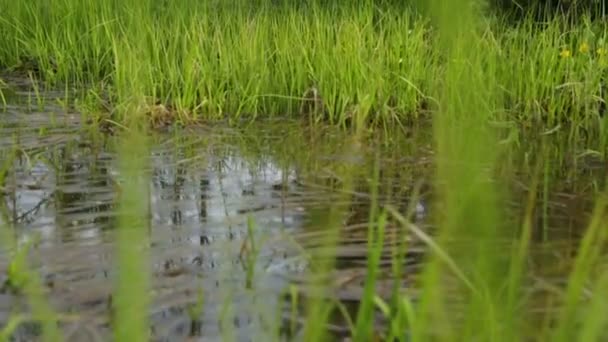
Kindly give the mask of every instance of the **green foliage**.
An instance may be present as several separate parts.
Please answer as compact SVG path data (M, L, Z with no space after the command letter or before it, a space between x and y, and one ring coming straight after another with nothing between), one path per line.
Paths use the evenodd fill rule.
M586 14L590 14L595 17L604 17L607 13L607 7L608 3L604 0L489 0L492 6L503 13L513 15L520 19L527 16L531 16L541 20L549 18L558 15L564 16L576 20L576 18Z
M120 171L124 181L120 189L119 222L116 233L117 276L112 304L113 308L113 322L114 341L149 341L148 313L149 291L148 285L149 281L149 228L148 181L147 174L141 171L147 168L147 150L148 146L145 135L134 128L127 135L120 156Z
M446 61L438 52L439 36L431 23L408 3L397 1L358 1L357 6L317 1L298 2L290 1L218 2L114 1L76 2L72 0L55 0L47 2L3 2L0 14L0 65L17 72L30 72L47 81L48 87L89 88L104 107L110 102L117 122L124 123L130 119L142 120L141 113L160 103L171 109L176 120L270 117L308 115L301 110L313 88L318 109L311 114L311 120L343 124L351 122L373 126L416 119L437 105L434 95L445 77ZM538 121L551 128L563 122L573 127L593 130L603 109L606 41L605 24L581 15L580 25L566 29L567 20L563 17L552 18L541 31L532 17L525 17L517 27L505 26L501 16L494 15L476 22L483 34L473 49L480 57L480 68L491 64L495 85L498 96L505 99L496 111L507 115L493 117L499 120L513 120L524 125ZM124 117L126 105L136 109ZM581 53L584 43L589 49ZM100 107L89 103L86 108Z
M103 82L95 88L108 89L127 128L120 161L122 183L117 244L117 270L113 327L117 341L148 341L148 216L146 162L148 140L138 128L142 108L158 101L172 104L186 116L213 118L228 116L234 119L297 113L303 96L312 87L321 94L323 110L311 119L343 124L355 122L354 135L342 142L341 156L360 156L366 124L417 118L423 108L433 107L436 168L435 179L438 234L429 235L392 207L383 207L378 197L379 167L371 177L372 209L369 217L368 254L365 286L355 318L341 304L325 300L324 277L334 269L335 252L360 169L351 162L338 163L336 174L342 179L335 204L326 216L311 219L326 232L323 251L310 256L316 283L307 307L303 341L328 340L326 326L334 309L342 314L355 341L367 341L384 332L375 331L375 315L378 311L388 320L386 337L415 341L494 340L517 341L534 334L539 340L592 341L604 338L607 279L599 267L606 238L606 195L601 195L582 241L557 313L549 313L547 326L529 328L524 291L536 194L542 176L546 188L551 170L539 160L523 219L515 225L502 210L508 191L494 183L499 159L509 152L500 148L497 131L488 123L500 121L532 126L540 122L558 131L563 123L605 136L600 125L607 52L605 25L587 19L567 32L565 18L553 18L539 31L534 18L528 17L514 29L496 18L484 20L473 0L426 2L430 21L389 0L376 7L369 1L359 1L356 6L306 1L245 2L93 1L56 0L48 2L11 1L0 4L0 54L0 64L18 67L25 56L31 57L40 76L49 81L80 86ZM395 288L389 301L375 293L389 224L397 225L423 242L432 256L423 267L420 298L416 301ZM29 292L49 340L59 339L54 318L36 287ZM257 255L254 221L248 220L246 287L253 288ZM24 255L18 253L8 272L12 286L24 288L34 280L26 271ZM398 280L404 275L400 263L407 247L403 240L393 244L391 273ZM204 306L202 292L189 312L194 317ZM449 300L458 297L461 311L454 315ZM593 290L594 301L584 301L587 287ZM20 320L17 316L4 331L11 331ZM292 287L292 304L302 302ZM509 249L496 251L505 240ZM466 238L466 246L453 243ZM294 148L287 144L270 148Z

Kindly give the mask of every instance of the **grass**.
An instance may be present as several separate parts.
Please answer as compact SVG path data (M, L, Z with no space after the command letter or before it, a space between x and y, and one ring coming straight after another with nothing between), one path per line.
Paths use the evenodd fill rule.
M120 189L119 221L116 233L117 278L115 286L115 296L113 300L113 316L114 338L119 341L149 341L149 332L148 315L142 313L148 312L149 268L148 250L150 246L149 237L149 204L147 200L142 200L142 194L148 196L149 177L146 171L148 150L145 136L135 129L124 142L125 150L121 155L120 165L121 175L124 179Z
M98 1L86 4L71 0L54 0L48 3L4 2L0 5L0 42L5 48L0 53L0 66L15 70L38 70L37 75L53 87L60 85L66 89L88 89L89 95L73 95L87 112L98 112L100 99L111 102L118 123L127 120L121 107L135 105L149 114L158 102L170 108L172 119L177 121L231 119L302 115L303 100L322 102L312 114L312 120L344 124L351 120L374 125L415 120L437 104L436 93L446 75L447 61L437 53L439 40L435 26L409 6L389 1L358 1L356 5L331 5L313 1L302 3L290 1L215 2L185 1L178 4L159 1ZM608 64L606 26L600 21L583 20L575 27L559 16L542 25L530 16L514 26L494 14L480 23L484 32L474 49L480 56L479 66L492 64L495 92L504 100L491 119L528 125L540 122L551 128L565 126L574 127L572 135L584 128L605 137L605 122L599 115L603 108L605 68ZM306 96L315 88L318 97ZM131 111L127 116L138 116Z
M11 222L11 215L8 210L4 202L0 209L0 243L3 249L9 252L11 260L7 270L7 278L3 286L3 291L13 291L23 294L31 308L31 315L13 315L3 328L0 336L8 341L15 329L21 324L27 322L41 322L41 334L44 340L54 342L62 340L62 334L57 327L58 317L54 312L45 295L44 287L41 280L36 273L30 269L29 261L27 257L30 250L37 241L37 236L32 236L23 243L19 243L13 226L5 222ZM5 184L9 166L17 159L17 153L14 149L5 160L0 177L0 184Z
M601 153L607 137L602 115L604 70L608 59L605 24L584 20L574 28L558 17L541 26L528 17L514 27L495 17L483 18L467 0L437 2L428 6L431 16L391 3L358 2L361 6L256 2L235 4L193 1L174 3L155 1L98 1L89 3L59 0L48 2L1 2L0 45L10 47L0 51L0 64L10 68L32 62L49 86L62 85L67 91L85 87L84 106L93 112L100 99L110 99L116 119L127 128L120 161L123 182L117 239L117 272L113 327L117 341L148 341L148 249L146 178L147 132L139 132L142 115L154 115L158 100L180 120L229 118L234 120L299 114L303 95L316 88L323 102L309 119L340 124L355 122L353 134L334 146L345 156L359 156L370 133L365 126L417 120L429 107L433 112L436 206L441 214L435 217L437 230L432 237L415 224L409 215L380 201L381 172L378 159L369 175L350 162L332 161L340 199L312 221L324 230L324 252L311 255L313 279L320 279L306 306L303 340L330 340L326 326L335 310L345 317L353 341L366 341L376 338L419 341L490 340L518 341L531 336L542 341L594 341L606 338L605 297L608 281L601 264L606 238L607 196L599 189L595 207L570 270L568 284L553 297L558 303L556 311L545 314L546 324L532 327L526 290L532 244L533 215L538 206L548 216L547 190L554 174L549 165L551 146L545 146L528 171L531 184L521 219L510 219L503 205L511 193L494 178L516 170L503 168L519 142L509 134L508 144L501 144L501 132L488 123L515 123L516 130L541 124L546 134L561 134L576 142L586 133ZM368 221L368 254L364 291L354 314L341 304L323 299L327 290L323 278L335 268L335 254L357 182L360 177L367 177L371 196ZM375 288L382 276L380 263L387 241L394 239L389 277L400 279L405 275L401 261L409 248L403 236L388 230L396 226L399 233L414 235L431 251L416 285L422 292L415 298L396 285L387 300ZM13 282L26 290L47 340L59 340L55 318L34 283L21 281L27 272L22 253L14 258ZM254 221L248 221L246 288L253 288L254 279L263 275L253 268L259 245L254 239ZM388 322L385 330L377 329L375 315L380 312ZM268 147L294 154L294 145ZM302 302L293 288L291 302ZM20 315L4 329L14 329ZM229 297L224 308L231 310Z

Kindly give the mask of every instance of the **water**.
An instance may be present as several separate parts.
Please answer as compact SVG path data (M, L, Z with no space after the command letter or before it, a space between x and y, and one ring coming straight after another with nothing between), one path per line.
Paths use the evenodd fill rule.
M297 284L305 297L311 286L307 253L322 252L325 231L315 218L324 216L341 199L339 168L344 165L356 166L355 191L351 194L350 213L345 219L337 255L337 268L327 281L328 295L355 305L362 292L366 261L366 231L370 201L369 179L374 157L379 156L381 171L380 204L392 204L404 211L411 205L415 224L432 234L430 178L434 169L429 127L410 127L395 134L392 143L380 137L371 138L356 156L343 153L348 134L325 126L312 129L301 123L276 121L237 130L221 126L181 129L154 135L146 173L150 176L149 193L141 195L149 204L148 232L150 237L152 285L151 329L154 340L173 340L188 337L204 341L232 335L239 340L270 338L286 324L290 310L284 295L290 291L289 284ZM10 230L18 244L39 237L31 256L32 265L40 273L53 308L64 315L63 329L70 340L105 340L109 338L111 294L116 267L112 260L117 198L122 182L116 159L121 143L116 137L87 130L82 116L55 104L61 94L48 93L43 111L28 97L29 92L14 88L9 105L0 120L0 159L8 170L1 188L3 212L0 223ZM541 298L553 286L562 286L593 201L591 188L599 179L604 169L581 159L575 168L566 157L553 159L548 207L537 209L531 266L530 292ZM377 293L387 296L395 281L415 295L417 290L411 286L427 249L413 239L406 260L406 277L396 280L388 277L379 282ZM517 169L503 180L513 194L508 203L516 225L529 187L529 170ZM23 305L23 297L5 290L0 295L0 321L6 322L12 311ZM259 249L253 279L250 284L246 270L250 254L248 222L252 218L254 238ZM16 333L17 340L31 340L36 333L35 326L26 324ZM511 160L512 165L522 165L523 156L538 147L523 147ZM10 250L0 255L0 274L6 279ZM202 312L188 313L201 294L204 301ZM412 195L417 185L422 185L422 194L414 203ZM382 267L390 267L391 259L387 250ZM330 328L338 332L346 329L337 323ZM459 244L475 237L463 237Z

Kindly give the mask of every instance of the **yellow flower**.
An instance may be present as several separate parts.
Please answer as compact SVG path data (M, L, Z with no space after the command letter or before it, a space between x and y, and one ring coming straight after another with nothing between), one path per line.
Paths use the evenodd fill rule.
M568 49L564 49L560 52L559 56L563 58L567 58L571 57L571 51Z
M601 56L603 56L607 54L607 50L603 48L598 48L597 50L597 54Z
M589 46L586 42L585 42L581 44L579 48L579 52L585 54L588 52L589 52L590 47Z

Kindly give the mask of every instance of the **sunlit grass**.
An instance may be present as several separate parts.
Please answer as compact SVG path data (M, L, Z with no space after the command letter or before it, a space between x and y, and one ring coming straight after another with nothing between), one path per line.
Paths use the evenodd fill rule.
M315 87L322 101L322 110L313 114L313 119L342 124L354 117L364 124L414 120L437 103L436 93L446 72L446 60L439 55L437 30L409 5L360 1L357 6L334 6L311 2L303 5L288 1L278 4L268 2L234 3L189 1L176 3L125 1L100 1L84 4L70 0L55 0L48 3L28 2L4 2L0 16L0 43L7 48L0 50L0 66L15 68L36 67L40 76L55 86L59 83L103 93L88 97L89 101L107 97L116 108L117 121L123 121L121 106L133 101L150 106L158 102L170 105L177 120L268 117L273 116L299 116L306 93ZM605 135L597 130L604 94L604 71L607 66L606 25L600 21L581 20L574 28L558 16L543 25L531 17L522 19L518 25L507 25L500 17L489 16L478 22L484 28L478 44L471 48L478 54L480 68L491 64L496 94L504 99L493 118L528 125L541 122L550 128L568 126Z
M489 122L515 122L523 127L543 123L543 134L554 134L567 125L595 132L605 142L604 119L600 116L606 53L604 24L587 21L571 29L558 18L541 27L530 18L515 27L501 26L500 20L485 20L465 1L448 0L429 7L432 22L413 12L399 12L366 2L360 7L308 5L274 7L270 5L222 7L189 0L179 6L172 3L99 1L88 4L67 0L48 3L3 2L0 23L0 43L10 48L0 51L0 65L18 66L23 56L34 56L45 80L89 87L91 101L107 96L114 100L118 118L125 126L121 155L120 220L116 231L117 255L113 327L117 341L148 341L148 203L146 163L149 142L138 127L145 109L157 102L174 105L179 120L194 117L236 119L298 114L302 96L313 86L323 98L323 117L333 123L343 124L355 118L354 134L337 143L340 156L355 157L361 154L368 122L417 119L424 109L433 109L436 204L436 235L430 235L411 222L411 216L378 200L380 170L377 162L371 175L348 162L332 162L333 172L340 178L339 201L311 222L325 232L323 253L311 254L312 279L320 279L307 302L302 339L313 341L329 339L326 326L334 309L342 314L354 341L366 341L379 336L412 341L494 340L515 341L534 334L541 340L599 340L607 322L602 315L608 280L598 267L605 242L606 196L601 194L580 247L556 313L547 313L549 324L535 331L528 331L525 290L534 209L544 210L544 239L549 239L546 227L549 185L553 176L547 150L542 150L530 172L532 183L521 219L508 219L502 205L510 193L494 178L511 145L501 147L498 131ZM334 257L357 178L369 179L370 205L366 278L357 313L351 314L339 303L326 300L325 278L335 266ZM399 234L386 231L391 224L401 233L415 235L431 253L422 270L420 299L405 295L397 285L388 301L375 291L381 276L380 259L387 240L394 239L390 272L396 280L404 276L401 264L408 246ZM255 268L259 245L254 236L258 228L251 219L247 222L248 238L243 245L246 280L242 287L253 291L256 278L265 276ZM36 288L29 293L48 340L58 340L54 316ZM289 154L301 153L290 141L305 128L284 131L285 144L268 147ZM224 338L234 340L234 332L230 330L231 298L226 299L221 314ZM189 312L193 320L208 300L199 294ZM375 315L378 311L389 321L384 331L377 329ZM254 149L267 143L260 137L240 142ZM14 260L19 269L12 278L25 275L23 255ZM315 160L299 160L314 171L326 166ZM290 290L292 304L300 304L296 286ZM462 305L454 313L452 303L456 297ZM317 144L313 132L309 137L310 146ZM564 134L578 137L576 128ZM7 331L20 321L17 315ZM292 307L291 318L299 315ZM322 121L319 113L312 121Z

